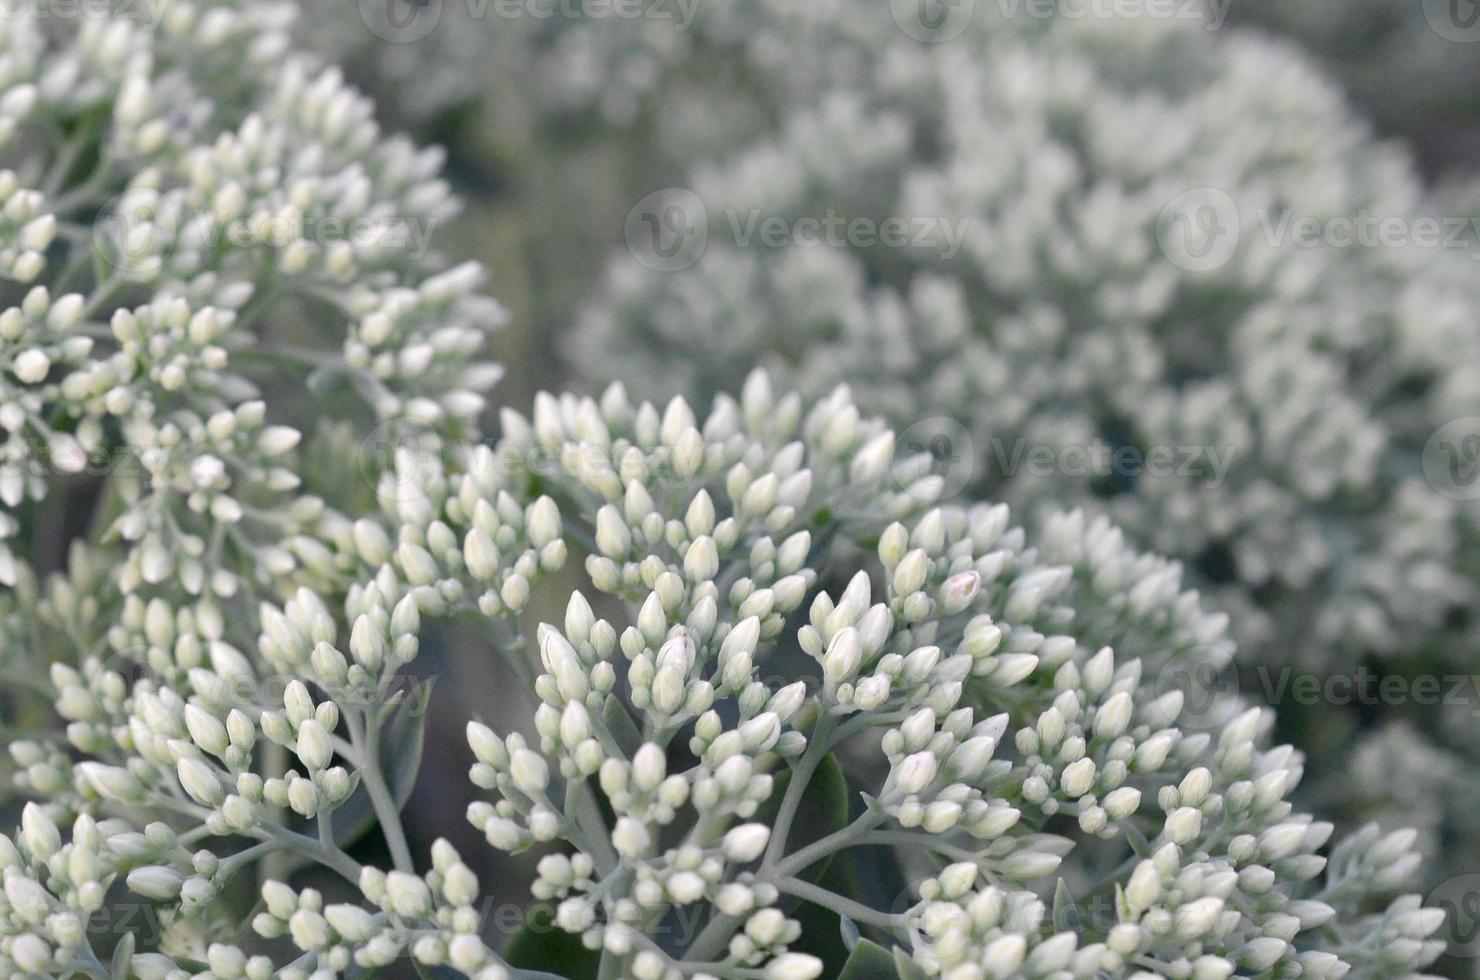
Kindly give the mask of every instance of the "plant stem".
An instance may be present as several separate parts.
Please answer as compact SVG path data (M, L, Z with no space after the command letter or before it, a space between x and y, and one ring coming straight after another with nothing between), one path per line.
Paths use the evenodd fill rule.
M774 823L770 840L761 865L762 872L774 865L784 850L792 824L806 788L819 765L831 747L828 735L832 717L824 713L820 716L813 733L813 738L806 751L792 771L791 779Z
M398 809L387 787L381 770L380 749L380 727L378 718L372 720L367 714L364 734L362 778L396 869L408 873L414 872L414 865Z
M862 904L796 878L784 877L775 883L779 891L805 900L834 911L855 921L891 931L898 925L901 917L875 910Z

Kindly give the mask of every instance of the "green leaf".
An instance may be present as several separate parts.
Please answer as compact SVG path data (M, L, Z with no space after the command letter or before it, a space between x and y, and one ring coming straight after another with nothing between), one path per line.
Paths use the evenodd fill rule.
M846 777L833 756L829 754L821 760L803 793L788 835L786 853L794 853L811 844L844 828L849 820L849 795ZM780 806L787 793L793 772L789 769L776 777L770 799L755 819L774 827ZM831 863L830 857L806 868L795 877L815 883L823 877Z
M579 936L566 932L554 924L552 907L538 903L529 909L523 928L512 938L503 954L505 961L516 970L516 977L528 980L542 980L546 977L556 977L565 980L597 980L600 959L599 953L585 948ZM539 972L553 970L558 973Z
M401 708L382 734L382 758L388 760L387 786L398 808L404 810L413 792L422 760L425 743L425 705L412 700ZM335 840L343 847L353 844L378 823L367 791L357 788L347 800L333 811L331 818ZM315 833L313 821L298 821L300 831L311 835Z
M860 939L838 976L838 980L898 980L900 975L896 965L895 954L869 939Z
M1080 919L1075 901L1064 879L1060 878L1056 886L1053 906L1052 919L1056 932L1077 932Z
M613 695L609 695L603 706L602 720L619 747L630 757L640 748L644 740L641 732L637 727L630 714L620 700Z
M850 955L841 926L841 920L838 913L811 902L799 900L786 914L801 926L801 935L798 940L790 945L791 950L816 956L823 964L822 977L836 977L840 974Z

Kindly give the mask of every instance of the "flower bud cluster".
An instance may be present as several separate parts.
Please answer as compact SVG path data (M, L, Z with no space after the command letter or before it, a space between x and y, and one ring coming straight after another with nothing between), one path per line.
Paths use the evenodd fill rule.
M1411 833L1342 845L1339 855L1363 854L1371 867L1347 859L1320 884L1332 827L1297 812L1287 798L1304 769L1292 748L1266 746L1269 717L1251 708L1209 731L1182 730L1183 693L1158 691L1145 671L1182 659L1223 663L1225 618L1203 612L1175 566L1130 551L1114 528L1076 513L1049 518L1043 546L1035 547L1002 507L935 507L927 497L898 515L850 506L858 473L891 473L893 446L863 422L845 443L827 440L854 411L845 391L821 403L805 421L753 377L742 405L722 399L701 425L682 401L630 409L618 388L599 401L545 400L534 424L506 424L510 443L537 440L557 467L543 471L542 488L562 503L563 526L588 528L586 569L595 589L625 600L630 626L599 618L582 592L570 596L563 625L540 627L535 738L471 724L472 781L495 796L470 806L469 819L501 851L564 840L576 853L542 858L533 894L556 905L555 924L643 977L761 965L779 975L815 976L821 965L790 949L797 935L783 903L809 864L870 838L945 852L951 863L917 886L918 905L888 917L927 976L1128 976L1153 959L1184 975L1229 977L1238 968L1377 977L1420 968L1437 954L1435 915L1409 916L1405 899L1383 914L1417 939L1393 959L1321 932L1334 918L1354 922L1357 906L1399 888L1416 863ZM1144 857L1114 876L1114 918L1050 930L1033 890L1056 875L1078 876L1100 846ZM790 838L794 781L809 777L834 749L865 804L853 821L810 847ZM806 473L810 492L785 505L812 515L800 537L770 491L750 495L779 421L803 428L779 486ZM658 946L644 930L698 901L715 905L728 931L678 952ZM633 445L680 449L687 460L684 483L647 469ZM1105 641L1124 642L1148 659L1119 656ZM865 731L875 737L853 754L840 747ZM888 446L879 465L868 459L874 445ZM978 713L980 701L1011 710ZM795 577L799 595L778 585Z
M360 394L376 417L402 419L418 430L476 435L475 417L499 371L476 357L483 335L503 314L480 293L482 274L474 264L451 267L430 248L431 236L457 207L439 174L442 155L381 134L368 101L289 42L293 3L175 2L146 19L118 9L57 13L28 0L7 9L0 88L0 137L9 155L0 177L0 269L29 287L0 318L0 426L8 436L0 453L0 499L7 511L44 494L57 478L101 464L126 505L99 528L123 539L129 551L115 590L149 596L274 595L284 584L325 584L351 570L335 560L341 535L331 506L299 491L303 466L289 458L307 411L276 384L270 414L257 389L265 366L289 366L321 391L338 385ZM28 556L10 544L15 520L4 512L0 524L0 582L15 587ZM284 343L289 335L328 340L322 351Z
M1463 452L1441 427L1480 414L1475 286L1456 230L1473 208L1473 190L1431 196L1403 152L1376 143L1335 84L1296 50L1266 39L1212 31L1196 14L1019 17L1000 10L925 25L883 5L863 16L764 1L738 10L699 7L684 32L661 18L566 18L512 37L518 76L550 79L542 119L578 118L590 141L552 145L523 138L541 173L566 175L593 146L673 177L685 226L708 232L677 271L639 235L610 257L603 283L582 301L572 355L589 381L621 380L698 403L729 386L738 368L767 365L813 396L847 380L865 405L902 426L946 416L963 424L949 455L978 490L1027 511L1046 495L1111 516L1138 545L1185 561L1188 581L1231 617L1243 647L1276 672L1290 666L1328 678L1371 656L1392 664L1418 648L1438 671L1471 666L1480 575L1472 559L1480 532L1474 501L1447 495L1443 470ZM1458 46L1432 30L1446 15L1359 4L1365 30L1304 12L1276 17L1264 2L1244 14L1297 27L1304 37L1385 39L1393 53L1423 52L1424 71L1468 69ZM887 214L910 230L905 246L851 238L819 244L791 234L824 210L846 223ZM1405 229L1444 227L1445 246L1360 238L1366 219ZM1352 718L1352 738L1334 742L1320 768L1334 769L1384 729ZM456 37L475 28L449 8L429 43L457 58ZM1473 807L1448 807L1445 828L1480 854ZM1437 722L1423 727L1432 750L1463 759L1463 741ZM1354 805L1371 806L1381 789L1357 784L1324 789ZM617 199L637 217L665 213L631 186ZM1385 84L1366 104L1444 86ZM920 43L938 26L952 43Z
M64 973L76 961L93 958L88 931L90 918L102 908L118 862L109 845L109 835L118 829L113 820L100 822L87 815L77 816L67 842L49 810L33 802L24 806L19 831L12 837L0 836L0 956L0 967L9 975L47 975Z

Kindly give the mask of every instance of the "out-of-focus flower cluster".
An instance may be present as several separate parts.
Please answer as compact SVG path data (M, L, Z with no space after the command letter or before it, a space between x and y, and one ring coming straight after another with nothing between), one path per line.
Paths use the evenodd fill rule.
M1326 70L1332 72L1379 127L1412 141L1437 170L1453 167L1472 152L1478 120L1472 102L1463 96L1480 81L1480 65L1473 56L1475 43L1480 40L1480 22L1464 4L1435 0L1406 4L1367 0L1346 4L1340 9L1310 4L1283 4L1266 0L1240 0L1225 6L1230 22L1258 27L1298 41Z

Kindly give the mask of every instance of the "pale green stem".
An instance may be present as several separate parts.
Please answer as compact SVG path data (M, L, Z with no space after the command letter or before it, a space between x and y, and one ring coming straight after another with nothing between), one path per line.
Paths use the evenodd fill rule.
M858 922L892 931L903 921L903 916L880 912L862 904L796 878L786 877L774 882L779 891L800 898L831 910Z
M414 872L414 865L400 816L399 810L388 789L381 768L380 751L381 719L377 713L373 719L367 711L363 745L359 746L364 758L362 778L396 869L408 873Z

